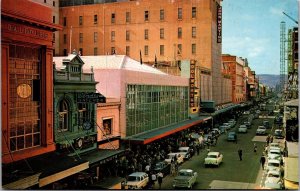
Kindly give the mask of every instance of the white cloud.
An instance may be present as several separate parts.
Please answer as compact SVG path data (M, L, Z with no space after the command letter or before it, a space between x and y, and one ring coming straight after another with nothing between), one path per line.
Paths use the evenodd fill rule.
M282 16L282 9L275 7L270 7L269 12L274 15L277 16Z

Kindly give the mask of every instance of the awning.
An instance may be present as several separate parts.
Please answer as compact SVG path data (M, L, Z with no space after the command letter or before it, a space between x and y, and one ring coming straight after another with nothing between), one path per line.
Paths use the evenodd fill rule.
M196 117L189 120L184 121L176 124L174 125L168 125L170 126L160 128L141 134L130 136L123 138L123 140L128 141L133 141L142 144L147 144L154 141L162 138L175 133L183 130L203 122L208 120L212 118L209 116L199 116L201 117Z
M213 116L215 116L221 113L223 113L227 111L235 108L240 107L240 105L238 104L234 105L232 105L228 107L218 110L211 114Z
M107 161L114 159L112 158L117 158L125 152L125 150L110 150L104 149L106 150L96 150L80 156L87 161L89 161L90 165L94 164L98 162L101 164L106 162Z
M3 189L15 190L19 189L21 190L26 189L35 185L39 183L39 177L41 173L36 173L38 174L35 174L31 176L29 176L25 178L18 180L14 182L8 183L10 184L3 185Z
M285 188L288 189L297 189L298 191L299 185L299 179L298 166L298 162L299 158L297 157L286 157L285 159L284 174Z

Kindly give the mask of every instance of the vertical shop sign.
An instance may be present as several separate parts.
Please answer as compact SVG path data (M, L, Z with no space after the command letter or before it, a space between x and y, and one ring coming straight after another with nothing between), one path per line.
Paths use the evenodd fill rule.
M221 43L222 41L222 7L219 5L217 5L217 43Z
M190 65L190 107L195 107L194 99L195 87L195 60L191 60Z

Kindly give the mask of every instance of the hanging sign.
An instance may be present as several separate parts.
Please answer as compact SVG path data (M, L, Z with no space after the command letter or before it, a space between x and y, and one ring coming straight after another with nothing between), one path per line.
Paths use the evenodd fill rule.
M217 5L217 43L221 43L222 41L222 7L219 5Z

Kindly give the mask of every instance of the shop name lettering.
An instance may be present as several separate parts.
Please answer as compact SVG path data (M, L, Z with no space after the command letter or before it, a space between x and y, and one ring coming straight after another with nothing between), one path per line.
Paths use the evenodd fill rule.
M86 102L101 103L105 103L106 101L105 97L98 93L78 93L77 96L77 102Z
M194 101L195 84L195 62L193 61L191 61L190 66L190 107L194 107L195 106Z
M222 41L222 7L220 6L218 6L217 17L217 43L221 43Z
M48 34L45 33L41 31L25 27L13 25L11 24L7 24L6 27L8 30L9 31L10 31L22 34L34 36L40 38L46 39L48 38Z

